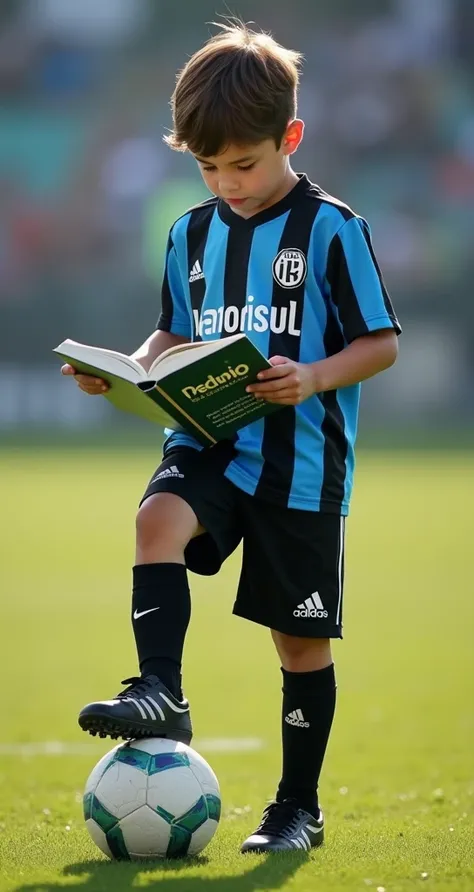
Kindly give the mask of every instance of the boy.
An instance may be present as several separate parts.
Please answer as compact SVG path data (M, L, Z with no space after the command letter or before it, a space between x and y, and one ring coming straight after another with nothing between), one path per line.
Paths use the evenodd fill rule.
M192 152L213 197L184 214L172 227L168 243L161 312L157 329L133 355L146 369L165 348L190 340L214 338L244 330L273 364L248 390L282 407L279 411L244 428L230 441L204 450L188 433L171 433L165 443L163 461L148 484L138 512L136 558L133 574L132 619L141 675L124 681L129 686L114 698L85 705L78 719L83 730L113 737L166 736L189 743L192 736L189 706L181 691L181 658L191 608L186 569L212 575L243 539L243 560L234 613L270 628L281 663L283 678L282 738L283 769L275 800L265 810L258 829L242 846L242 853L308 849L323 843L324 823L316 791L334 713L336 685L329 639L342 637L342 595L344 560L344 527L351 491L360 382L395 363L399 327L374 257L367 223L291 167L289 161L301 142L304 124L296 116L299 55L278 45L270 36L227 25L189 60L178 78L172 101L174 130L166 140L173 149ZM77 384L89 394L102 393L107 385L96 379L76 374ZM70 365L62 373L75 374Z

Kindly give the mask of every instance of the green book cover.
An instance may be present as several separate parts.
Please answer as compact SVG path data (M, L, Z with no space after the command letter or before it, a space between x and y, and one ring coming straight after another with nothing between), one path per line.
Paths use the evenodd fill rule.
M159 357L148 378L143 370L124 355L71 341L65 341L53 351L75 368L77 372L103 378L110 386L104 397L117 408L172 429L183 429L191 433L205 446L231 437L239 429L277 410L279 406L258 399L252 394L246 393L246 386L256 381L258 373L271 365L245 334L222 339L214 352L199 356L199 346L186 348L179 356L180 367L166 373L166 353L161 370ZM203 349L210 342L202 342Z
M157 381L154 387L147 391L147 395L165 411L174 416L183 428L192 433L202 442L209 444L219 440L231 438L237 430L275 411L280 407L257 398L246 390L247 385L256 381L259 372L271 365L246 336L209 355L203 357ZM139 383L139 389L146 389L150 384Z

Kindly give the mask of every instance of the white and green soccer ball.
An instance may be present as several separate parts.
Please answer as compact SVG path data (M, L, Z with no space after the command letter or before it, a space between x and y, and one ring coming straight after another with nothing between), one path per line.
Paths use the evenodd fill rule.
M218 780L209 765L196 751L182 743L161 738L150 738L119 745L102 757L88 778L83 799L85 821L91 837L100 849L112 859L140 860L183 857L201 852L210 841L216 830L220 816L221 802Z

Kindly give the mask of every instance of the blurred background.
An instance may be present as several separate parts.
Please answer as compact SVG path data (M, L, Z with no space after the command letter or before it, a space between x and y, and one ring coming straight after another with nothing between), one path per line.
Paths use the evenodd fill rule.
M169 101L177 70L213 31L208 22L231 12L271 32L278 41L305 53L299 112L306 122L306 136L294 165L369 220L378 257L404 330L398 365L364 387L362 410L363 440L391 444L465 442L474 429L473 371L474 185L474 19L471 0L292 0L291 9L272 0L241 0L237 3L153 0L2 0L0 7L0 436L34 442L60 434L96 438L109 426L135 439L157 437L146 425L113 410L105 400L87 398L59 376L59 365L50 350L66 336L130 353L153 330L160 306L160 284L167 231L176 216L207 195L192 158L168 150L161 138L171 124Z
M76 873L75 888L93 891L113 886L97 872L80 813L81 791L94 762L111 742L89 743L75 719L83 703L116 693L120 679L137 671L129 614L134 519L137 503L159 460L161 429L114 410L105 399L87 397L62 376L52 349L66 337L131 353L153 331L160 309L160 283L168 229L176 217L207 194L192 158L168 150L161 137L171 125L169 102L178 69L213 31L208 22L232 13L272 33L278 41L305 54L299 110L307 129L294 166L370 221L376 251L403 328L398 364L363 387L359 463L348 538L344 643L334 643L338 682L338 711L323 776L322 798L331 820L331 844L324 858L324 889L420 888L467 890L472 866L474 618L470 509L474 495L474 0L80 0L0 0L0 495L0 652L14 682L3 686L0 742L0 865L19 892L65 888L64 873ZM192 701L197 743L220 777L225 805L224 843L210 857L188 887L232 889L276 888L276 873L231 875L231 839L245 839L279 775L280 672L267 630L230 616L241 556L237 551L217 578L192 576L193 615L185 653L186 694ZM236 741L236 752L206 750L204 741ZM182 873L161 877L165 888L183 889ZM30 691L32 678L41 679L33 697L18 697L19 686ZM262 748L243 752L241 737ZM136 884L151 889L149 874Z

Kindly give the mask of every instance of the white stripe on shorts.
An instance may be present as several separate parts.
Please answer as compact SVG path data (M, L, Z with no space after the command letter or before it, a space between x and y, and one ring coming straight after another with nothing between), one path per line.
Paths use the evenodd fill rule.
M336 625L338 625L340 621L340 617L343 585L342 574L343 561L345 537L345 517L341 515L340 520L340 535L339 542L338 565L337 571L338 573L338 602L336 616Z

